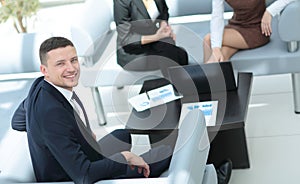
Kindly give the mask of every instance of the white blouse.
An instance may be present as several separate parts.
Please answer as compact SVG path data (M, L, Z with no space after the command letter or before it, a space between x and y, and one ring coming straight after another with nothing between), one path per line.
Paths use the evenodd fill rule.
M223 35L224 29L224 15L223 17L224 11L224 0L212 0L212 14L210 26L211 34L211 47L213 48L217 47L221 48L222 44ZM271 4L271 5L267 7L267 11L273 16L277 15L278 14L290 3L297 0L276 0L276 1Z
M159 11L156 5L155 1L151 1L151 3L149 5L148 10L147 8L148 13L152 20L153 21L157 20L156 19L159 15Z

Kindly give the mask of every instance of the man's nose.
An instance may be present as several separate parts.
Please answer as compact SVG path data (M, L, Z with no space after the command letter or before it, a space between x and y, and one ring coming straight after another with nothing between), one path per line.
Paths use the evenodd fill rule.
M67 62L66 66L68 71L74 71L76 68L72 62Z

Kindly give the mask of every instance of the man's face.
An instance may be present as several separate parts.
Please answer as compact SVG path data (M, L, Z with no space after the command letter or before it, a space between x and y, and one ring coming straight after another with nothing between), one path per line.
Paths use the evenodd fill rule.
M63 48L59 48L52 50L47 53L48 58L47 61L47 66L43 65L40 66L41 71L44 75L46 80L54 84L55 85L71 91L73 87L77 86L79 77L80 75L80 66L78 60L77 54L75 48L71 46L68 46Z

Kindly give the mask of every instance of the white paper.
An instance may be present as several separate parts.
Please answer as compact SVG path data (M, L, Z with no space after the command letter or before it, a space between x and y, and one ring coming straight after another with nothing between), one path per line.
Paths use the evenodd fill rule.
M216 118L218 105L218 101L206 101L202 102L186 103L182 104L182 108L181 113L179 126L180 126L182 121L186 115L190 110L196 109L200 109L203 113L205 117L206 125L207 126L215 126L216 122Z
M165 86L143 93L133 97L128 100L129 102L133 107L136 111L140 112L153 107L170 102L178 99L184 97L180 95L178 96L176 96L172 85L170 84Z

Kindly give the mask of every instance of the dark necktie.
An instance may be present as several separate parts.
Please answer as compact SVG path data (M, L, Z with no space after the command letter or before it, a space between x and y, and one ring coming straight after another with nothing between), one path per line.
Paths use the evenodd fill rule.
M91 130L88 119L87 114L81 101L78 96L77 96L75 92L73 92L72 99L74 99L74 101L78 104L82 111L85 119L86 127L87 127L90 132ZM78 115L81 115L78 113L77 111ZM76 107L76 104L75 105Z

